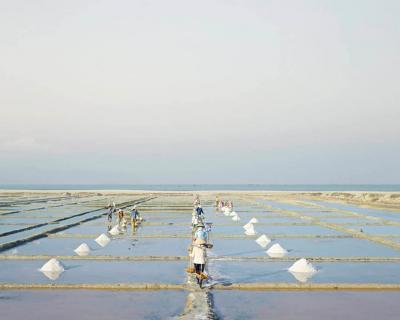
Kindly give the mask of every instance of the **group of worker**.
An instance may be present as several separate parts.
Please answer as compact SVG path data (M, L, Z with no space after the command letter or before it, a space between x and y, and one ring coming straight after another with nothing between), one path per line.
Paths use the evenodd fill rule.
M205 223L205 215L201 205L200 200L198 196L196 196L193 203L194 207L192 215L192 242L189 248L189 254L194 267L193 270L196 275L197 283L201 289L202 287L203 280L207 278L204 272L206 264L207 258L207 254L206 250L211 246L209 242L209 233L211 230L210 224L207 224L209 228L206 228Z
M215 208L220 211L224 208L228 208L232 210L233 210L233 202L230 200L221 200L217 197L216 196L215 204Z
M122 227L126 227L128 223L129 219L133 230L141 223L142 219L142 218L138 210L137 211L137 207L135 204L131 209L129 215L123 210L121 209L117 209L115 205L115 203L111 204L113 205L108 205L107 219L110 224L112 224L113 218L113 214L115 214L118 225Z

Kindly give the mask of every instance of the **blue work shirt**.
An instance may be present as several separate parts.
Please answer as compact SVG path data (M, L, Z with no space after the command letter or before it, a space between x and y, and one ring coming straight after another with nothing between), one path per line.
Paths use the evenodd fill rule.
M131 212L131 218L132 218L136 219L138 215L138 211L135 209L134 208Z

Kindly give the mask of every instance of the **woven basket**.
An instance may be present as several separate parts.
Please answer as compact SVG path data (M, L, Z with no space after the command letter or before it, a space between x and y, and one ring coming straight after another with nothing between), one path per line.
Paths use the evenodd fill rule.
M189 273L195 273L195 268L191 267L187 267L189 268L186 268L186 272Z
M203 280L208 279L208 275L207 275L204 273L199 273L201 274L196 274L196 277Z

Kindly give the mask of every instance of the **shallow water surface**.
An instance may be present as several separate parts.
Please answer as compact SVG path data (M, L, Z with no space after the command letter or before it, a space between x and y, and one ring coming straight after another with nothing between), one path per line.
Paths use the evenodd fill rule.
M185 291L116 291L94 290L40 290L36 291L4 291L0 292L0 307L2 319L17 320L35 319L48 320L69 320L73 319L86 320L105 320L116 319L120 320L137 319L165 319L176 316L183 310L187 294Z
M398 302L400 298L400 292L353 292L355 291L348 292L344 291L336 292L312 292L302 291L298 292L282 291L277 292L263 291L213 291L214 302L218 315L225 319L270 319L303 320L316 319L335 320L340 319L369 320L383 319L388 320L394 320L399 318L400 308Z

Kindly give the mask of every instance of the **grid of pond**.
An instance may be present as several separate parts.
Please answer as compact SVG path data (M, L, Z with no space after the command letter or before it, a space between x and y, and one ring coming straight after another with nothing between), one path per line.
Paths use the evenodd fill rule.
M146 220L143 226L132 232L129 224L125 233L117 236L104 248L98 246L93 237L108 231L108 225L105 217L65 230L61 234L31 242L3 253L7 255L33 255L66 256L76 255L73 250L85 241L92 249L90 256L117 256L122 259L109 261L96 257L91 260L81 258L61 261L67 270L56 280L50 280L37 270L47 261L40 260L17 260L17 256L9 260L1 260L0 283L65 283L71 284L90 283L94 284L109 283L159 283L184 284L187 278L185 270L189 261L159 261L149 261L150 257L186 256L191 234L190 222L192 211L190 205L192 197L186 196L163 196L139 206L139 210ZM263 232L269 236L280 235L268 247L277 242L289 250L288 257L351 257L355 256L378 257L398 257L400 251L370 241L353 238L318 238L318 236L339 236L348 234L316 225L291 225L291 223L308 222L284 213L272 212L262 207L233 199L236 211L242 219L236 224L228 217L221 213L215 214L214 197L206 202L202 199L207 221L213 222L213 238L214 248L209 251L209 256L254 257L266 257L265 250L254 241L258 236L246 237L242 226L255 216L261 222L254 225L259 237ZM254 261L243 259L239 261L230 258L226 260L210 260L208 270L213 282L227 285L231 283L284 282L296 283L300 280L287 271L294 261L274 260ZM398 277L400 264L386 262L362 263L340 262L334 263L313 263L318 271L307 281L317 283L400 283ZM352 217L343 213L298 205L265 200L265 204L270 204L279 209L285 209L333 223L359 223L367 233L366 219ZM60 207L47 207L43 210L32 211L32 215L69 215L103 206L112 200L119 202L134 200L133 196L101 197L90 203ZM148 256L141 260L127 260L136 256ZM185 296L181 296L180 312L183 308ZM96 216L103 211L97 211L84 217ZM15 219L20 222L31 221L27 218ZM38 232L55 226L48 226L34 231ZM81 217L64 222L81 221ZM218 236L232 236L229 240ZM271 225L285 222L288 225ZM148 308L147 301L141 307ZM398 229L392 231L399 235Z

